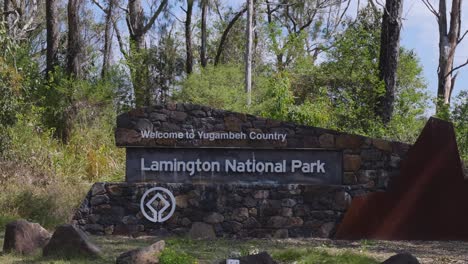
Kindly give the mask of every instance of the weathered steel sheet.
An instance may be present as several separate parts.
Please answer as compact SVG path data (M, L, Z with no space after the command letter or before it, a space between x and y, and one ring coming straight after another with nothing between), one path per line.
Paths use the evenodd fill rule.
M414 146L409 150L407 158L401 163L401 173L391 181L388 192L372 193L364 197L355 197L353 201L337 231L336 237L340 239L366 239L403 240L468 240L468 183L464 178L464 174L456 142L455 133L451 123L437 119L431 118L426 125Z

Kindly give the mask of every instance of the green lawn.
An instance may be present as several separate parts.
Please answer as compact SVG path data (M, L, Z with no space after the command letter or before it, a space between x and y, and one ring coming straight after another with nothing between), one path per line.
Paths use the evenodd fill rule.
M229 257L241 256L267 250L279 263L288 263L307 264L305 263L322 264L336 263L345 264L375 264L380 262L375 259L347 251L332 252L325 247L317 246L296 245L287 240L233 240L221 239L213 241L197 241L180 238L166 238L166 248L161 259L165 264L206 263L218 263L217 261ZM101 237L92 236L93 241L102 248L104 254L102 259L98 260L74 259L70 260L43 258L39 254L35 256L26 257L9 254L0 256L0 263L5 264L24 264L28 263L49 264L87 263L106 264L115 263L115 260L118 255L128 250L148 245L157 241L159 239L153 237L137 238L111 236ZM3 246L3 233L0 237Z

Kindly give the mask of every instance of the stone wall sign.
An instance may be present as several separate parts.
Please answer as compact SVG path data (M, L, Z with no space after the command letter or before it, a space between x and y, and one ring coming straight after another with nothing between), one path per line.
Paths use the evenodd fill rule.
M287 122L189 104L169 104L134 109L118 116L115 134L116 146L127 148L126 183L95 183L73 217L73 223L91 234L138 235L187 234L201 226L218 237L256 237L263 238L310 237L315 236L332 237L336 229L353 198L386 189L389 182L399 174L401 160L405 158L410 145Z
M243 183L286 183L333 184L337 185L341 184L342 172L342 153L338 151L317 150L309 149L284 149L280 150L272 149L205 148L127 148L127 182L155 181L160 182L187 183L224 183L228 182Z
M409 146L401 143L363 137L326 129L308 126L277 120L190 104L169 104L134 109L118 116L115 134L116 146L125 147L127 152L126 181L131 183L146 182L198 184L247 184L252 183L275 184L364 185L369 188L385 188L389 178L398 173L399 162L404 156Z

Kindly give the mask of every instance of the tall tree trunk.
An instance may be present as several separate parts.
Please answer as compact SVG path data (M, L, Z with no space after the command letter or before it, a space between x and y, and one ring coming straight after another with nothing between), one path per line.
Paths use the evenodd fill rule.
M130 37L130 50L128 55L130 63L130 69L135 98L135 103L137 107L148 106L152 104L152 99L151 88L149 82L149 70L144 60L145 55L141 53L145 51L145 38L147 33L154 24L156 20L161 13L167 6L168 0L162 0L159 6L149 19L145 17L141 3L141 0L128 0L128 16L127 25Z
M9 24L9 18L11 10L11 0L4 0L3 3L3 16L2 18L5 24L6 33L9 34L10 25Z
M446 0L439 0L438 12L429 0L422 0L423 2L428 8L437 18L439 34L439 56L438 79L437 102L436 109L436 113L439 114L449 106L452 92L454 88L457 75L456 71L467 65L468 65L468 60L464 63L455 67L454 66L454 61L456 49L458 45L468 33L468 29L462 36L461 31L461 6L462 0L452 0L450 16L450 23L447 18L447 7Z
M79 12L82 0L69 0L67 9L68 13L68 36L67 59L67 73L71 76L76 78L80 78L82 74L81 68L82 52L82 44L80 28Z
M192 40L192 31L191 27L192 17L193 5L194 1L192 0L187 0L187 4L186 17L185 23L186 53L186 72L187 74L191 74L193 70L193 61Z
M202 7L201 20L201 42L200 61L203 68L206 67L207 63L207 58L206 54L207 48L207 22L206 22L208 10L208 0L201 0Z
M441 0L439 3L439 58L438 81L438 90L437 95L438 99L437 108L437 112L440 112L443 107L450 104L451 96L457 75L453 76L452 72L454 61L456 48L458 44L458 39L460 35L461 4L461 0L453 0L452 5L450 23L450 28L448 29L447 11L445 0Z
M403 7L403 0L387 0L386 3L382 21L381 39L380 50L379 71L380 79L385 83L385 94L379 97L376 112L377 114L385 124L389 122L392 116L394 108L395 93L400 44L400 39L401 19Z
M214 64L215 66L219 64L222 52L223 52L225 42L226 42L230 31L238 19L247 11L247 7L245 7L237 13L229 23L223 32L220 42L218 46L215 58Z
M59 40L58 21L58 17L57 0L46 0L46 17L47 39L47 43L46 66L46 74L48 79L50 75L54 70L54 67L58 65L58 56Z
M129 26L131 46L135 51L139 51L145 47L144 40L146 33L143 29L144 29L144 12L141 4L141 0L129 0L128 5L129 18L129 22L128 26Z
M253 0L247 0L247 15L246 34L247 42L246 42L245 65L245 89L247 96L247 105L250 106L251 104L251 100L252 78L252 55L253 33Z
M103 51L103 61L101 74L101 78L105 78L106 77L109 70L110 65L110 61L112 49L112 42L113 24L112 19L113 21L114 0L109 0L108 6L105 12L106 17L105 20L104 44Z

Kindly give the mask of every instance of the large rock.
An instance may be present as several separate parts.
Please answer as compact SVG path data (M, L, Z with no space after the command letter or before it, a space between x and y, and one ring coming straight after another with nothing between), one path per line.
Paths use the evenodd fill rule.
M135 249L124 253L119 256L116 261L116 264L155 264L159 263L159 259L160 253L164 250L165 246L165 241L161 240L147 247Z
M240 264L276 264L277 262L272 259L270 255L266 252L261 252L261 253L253 255L250 255L239 258ZM226 260L224 260L219 263L221 264L225 264L226 262Z
M409 253L401 253L391 257L383 262L381 263L384 264L420 264L417 258L412 255Z
M68 225L62 225L57 227L50 241L47 245L43 250L43 256L57 256L69 258L72 257L83 257L96 258L100 257L101 251L98 247L91 242L86 234L75 226L67 224Z
M51 237L50 233L40 225L37 223L32 223L22 219L21 220L17 220L6 225L5 236L4 240L3 251L7 253L12 252L20 254L32 254L38 250L43 248L47 244Z
M189 232L189 237L192 239L215 239L216 235L213 226L202 222L194 222Z

